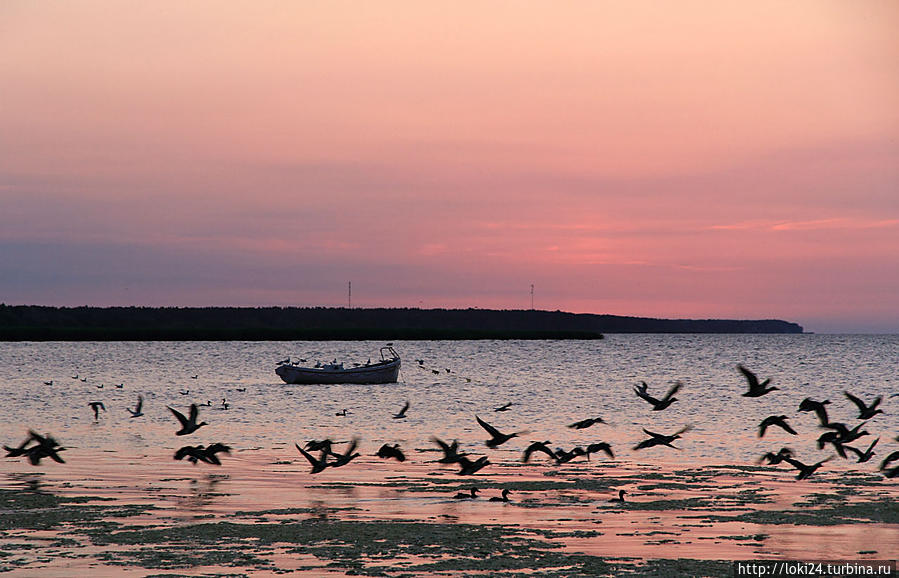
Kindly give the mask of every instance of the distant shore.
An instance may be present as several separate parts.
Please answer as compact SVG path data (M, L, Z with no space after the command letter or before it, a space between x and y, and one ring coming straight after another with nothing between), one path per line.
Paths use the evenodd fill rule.
M378 308L220 307L186 308L166 307L65 307L0 305L0 341L149 341L154 340L215 341L242 340L253 341L276 340L427 340L494 339L601 339L604 333L803 333L803 328L798 324L780 320L722 320L660 319L533 310Z

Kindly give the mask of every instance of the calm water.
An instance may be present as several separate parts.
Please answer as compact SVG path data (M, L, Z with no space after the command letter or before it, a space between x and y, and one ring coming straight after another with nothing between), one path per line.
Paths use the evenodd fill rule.
M554 446L569 448L598 441L611 442L618 458L636 462L751 463L763 452L789 444L803 461L822 459L832 452L816 450L814 441L821 432L814 415L796 411L802 398L829 399L831 420L856 425L857 410L842 394L846 389L868 401L881 394L884 411L865 426L873 434L854 443L863 448L880 435L879 457L899 448L899 397L889 397L899 391L899 336L759 335L611 335L600 341L430 341L395 342L404 363L399 384L298 386L283 384L273 371L278 360L289 356L325 361L337 358L347 364L376 357L381 342L232 342L0 343L0 442L16 446L31 428L54 435L72 456L81 448L136 455L193 444L221 441L239 449L283 449L286 460L298 459L292 442L325 437L342 440L358 435L363 453L373 453L382 442L399 443L417 460L432 460L437 456L410 451L434 447L428 437L457 438L468 451L491 455L491 461L516 460L529 440L552 440ZM166 405L186 411L191 402L206 403L199 416L210 424L187 438L175 438L177 424ZM676 403L658 413L633 393L632 387L642 379L659 398L676 379L685 383ZM665 447L634 451L630 448L645 437L641 428L669 434L689 423L694 427L678 441L680 452ZM741 362L781 389L759 399L742 398L746 383L734 367ZM476 413L503 431L528 431L495 451L484 447L485 434L474 420ZM771 414L786 414L799 435L794 437L775 427L760 441L757 436L758 421ZM579 431L565 427L576 420L600 416L610 423ZM132 420L125 408L134 406L138 394L143 394L145 416ZM108 409L95 424L88 402L101 400ZM391 419L407 399L412 403L405 420ZM493 408L512 401L511 411L495 413ZM859 469L876 469L876 458ZM219 408L223 397L231 405L229 410ZM346 407L347 417L334 415Z

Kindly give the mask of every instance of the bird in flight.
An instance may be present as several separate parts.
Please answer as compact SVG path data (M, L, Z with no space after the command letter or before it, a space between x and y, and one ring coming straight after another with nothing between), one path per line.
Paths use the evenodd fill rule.
M131 418L139 417L143 415L142 409L143 403L143 397L139 393L137 403L135 409L126 408L131 414Z
M93 409L95 421L98 421L99 415L99 410L107 411L103 403L98 401L89 402L89 406Z
M394 420L395 419L402 419L406 417L406 413L410 406L410 404L407 400L404 405L400 411L392 416Z
M476 415L476 419L479 425L487 431L487 433L491 435L491 438L485 442L488 447L493 448L497 447L510 439L519 435L518 433L505 434L501 432L494 427L484 421Z
M872 418L879 413L883 413L882 409L876 409L882 400L882 396L877 396L869 406L862 400L846 391L844 391L845 396L857 406L859 410L859 414L858 419L865 420Z
M780 389L774 386L768 387L771 378L766 378L763 382L759 382L756 374L751 371L741 364L736 367L743 374L747 381L750 389L745 393L741 395L744 397L759 397L768 393Z
M760 422L759 427L758 437L763 437L768 427L775 425L782 428L787 432L793 435L797 435L796 431L792 429L786 421L789 418L785 415L773 415L765 418Z
M189 412L189 417L186 417L180 412L171 407L167 406L168 408L178 420L181 425L181 429L174 434L179 436L193 433L202 426L209 425L204 421L199 423L197 422L198 414L198 408L196 404L191 404Z
M684 385L678 380L668 391L662 399L658 399L648 394L648 386L645 381L641 381L641 385L634 386L634 390L637 395L649 403L653 406L652 411L660 411L665 409L671 405L674 401L679 401L674 396Z
M681 449L672 445L672 442L681 437L681 434L691 430L691 426L688 425L682 428L673 434L669 435L660 434L652 432L643 428L644 432L651 437L638 443L633 449L638 450L660 445L665 445L677 449Z
M592 425L601 423L603 424L607 423L600 417L595 418L588 418L568 425L569 428L576 429L583 429L591 427Z

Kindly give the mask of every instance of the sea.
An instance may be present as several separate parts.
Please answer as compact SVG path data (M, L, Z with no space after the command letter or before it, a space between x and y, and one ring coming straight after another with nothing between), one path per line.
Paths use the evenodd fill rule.
M8 342L0 344L0 443L17 447L31 430L52 435L72 457L81 450L126 456L173 451L186 444L222 442L240 451L265 449L290 460L303 460L294 446L315 439L358 440L359 451L371 455L384 443L399 444L413 460L436 460L434 438L458 441L461 448L475 455L490 455L491 461L517 461L530 441L549 441L551 447L566 449L604 441L611 444L616 459L639 463L699 464L754 464L762 454L786 446L810 464L834 454L830 446L819 449L815 440L824 432L814 414L797 411L803 398L826 401L830 421L858 425L858 408L844 395L847 391L869 403L880 397L882 411L861 428L869 433L853 444L863 450L878 438L878 457L899 449L899 335L754 334L610 334L601 340L484 340L392 342L403 361L398 383L379 385L288 385L274 373L278 362L289 357L308 365L336 360L348 365L377 359L381 341L200 342ZM199 404L199 419L208 424L189 437L176 437L179 426L168 406L187 414L191 403ZM644 381L651 395L661 398L676 381L684 384L670 407L658 412L635 394L634 387ZM742 397L748 384L736 365L742 364L779 389L758 398ZM494 450L484 447L487 436L475 416L516 437ZM652 432L671 434L684 430L671 447L634 448ZM759 422L769 415L785 415L797 436L774 426L759 438ZM603 422L581 430L568 426L585 418L602 418ZM139 396L143 397L143 417L130 417ZM410 405L405 418L393 418L407 401ZM96 420L90 402L104 403ZM877 459L858 466L876 471Z

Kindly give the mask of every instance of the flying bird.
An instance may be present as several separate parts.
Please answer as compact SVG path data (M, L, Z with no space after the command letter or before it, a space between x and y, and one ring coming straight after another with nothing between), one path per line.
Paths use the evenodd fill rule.
M789 418L785 415L773 415L765 418L760 422L759 426L758 437L763 437L768 427L776 425L792 435L797 435L797 432L785 421Z
M851 446L846 445L845 448L855 453L858 459L856 463L863 463L868 461L872 458L875 453L873 449L878 443L880 438L878 437L871 443L867 449L863 451Z
M652 437L639 443L632 449L636 450L643 449L659 445L663 445L677 449L681 449L672 445L672 442L681 437L681 434L689 431L693 428L689 424L671 435L667 435L655 433L643 428L644 433Z
M549 447L550 441L547 440L543 442L532 442L524 451L522 459L522 463L528 463L531 456L535 451L543 452L544 453L554 460L557 460L556 455Z
M510 407L515 404L513 402L509 402L501 406L494 408L493 412L503 412L508 411Z
M595 418L590 418L579 421L568 425L569 428L576 429L583 429L591 427L592 425L601 423L603 424L607 423L600 417Z
M796 478L798 480L806 479L812 475L821 465L833 458L833 455L823 460L812 465L807 465L793 458L784 458L784 460L795 468L799 470L799 472Z
M105 413L106 409L102 402L95 401L88 404L92 409L95 417L95 421L97 421L99 417L99 411L102 409Z
M877 396L869 407L863 400L851 394L847 391L844 391L845 396L857 406L859 410L859 414L858 419L867 420L879 413L883 413L883 410L879 409L875 409L882 402L882 396Z
M467 455L465 452L458 452L458 441L454 440L452 444L448 444L436 437L432 437L431 440L440 446L441 449L444 453L444 457L437 461L438 463L449 464L459 462L459 458L463 457Z
M143 415L142 409L143 403L143 397L139 393L137 403L134 409L126 408L130 413L132 418L139 417Z
M393 458L400 462L407 460L404 454L400 449L399 444L389 445L385 443L381 447L376 454L377 457L388 459Z
M314 474L319 473L328 467L327 459L328 452L322 451L319 459L314 458L310 453L303 449L300 445L295 443L295 446L302 455L308 460L312 467L311 473Z
M203 426L208 425L205 421L197 423L198 413L198 408L196 404L191 404L189 413L189 417L186 417L180 412L171 407L167 406L168 408L178 420L181 425L181 429L174 434L179 436L192 434L193 433Z
M586 455L586 451L580 446L575 446L572 450L568 451L561 448L557 448L555 453L556 457L556 462L560 465L568 462L580 456Z
M185 446L176 451L174 458L176 460L181 460L185 457L195 465L200 461L214 465L221 465L221 460L215 455L218 453L230 453L230 447L221 443L214 443L205 448L203 445L193 446Z
M497 447L510 439L519 435L518 433L505 434L501 432L494 427L484 421L476 415L476 419L478 423L492 438L484 442L488 447L493 448Z
M475 473L484 467L491 464L485 455L473 461L464 456L459 456L457 462L460 466L459 475L470 475Z
M816 414L822 427L826 427L829 422L825 405L830 403L829 399L819 402L807 397L799 404L799 411L807 412L812 411Z
M347 448L343 454L332 454L335 459L328 465L332 467L340 467L346 465L353 459L361 455L358 453L354 453L358 443L358 438L353 438L350 442Z
M404 405L400 411L392 416L394 420L395 419L401 419L406 417L406 413L410 406L410 404L407 400Z
M775 390L779 390L779 388L773 386L769 387L770 378L765 379L763 382L759 382L756 374L740 364L736 367L744 376L748 382L749 390L741 396L745 397L759 397Z
M766 461L771 465L775 465L781 463L786 457L793 457L793 452L790 448L782 447L777 453L769 452L763 455L758 461L758 463L762 463Z
M599 442L597 443L589 444L586 449L586 456L589 461L590 458L590 454L602 451L607 454L610 458L614 458L614 455L610 445L605 442Z
M665 409L675 401L679 400L673 396L684 386L679 380L675 383L661 400L654 397L648 394L648 386L645 381L641 381L641 385L634 386L634 390L637 395L649 403L653 406L652 411L660 411Z

